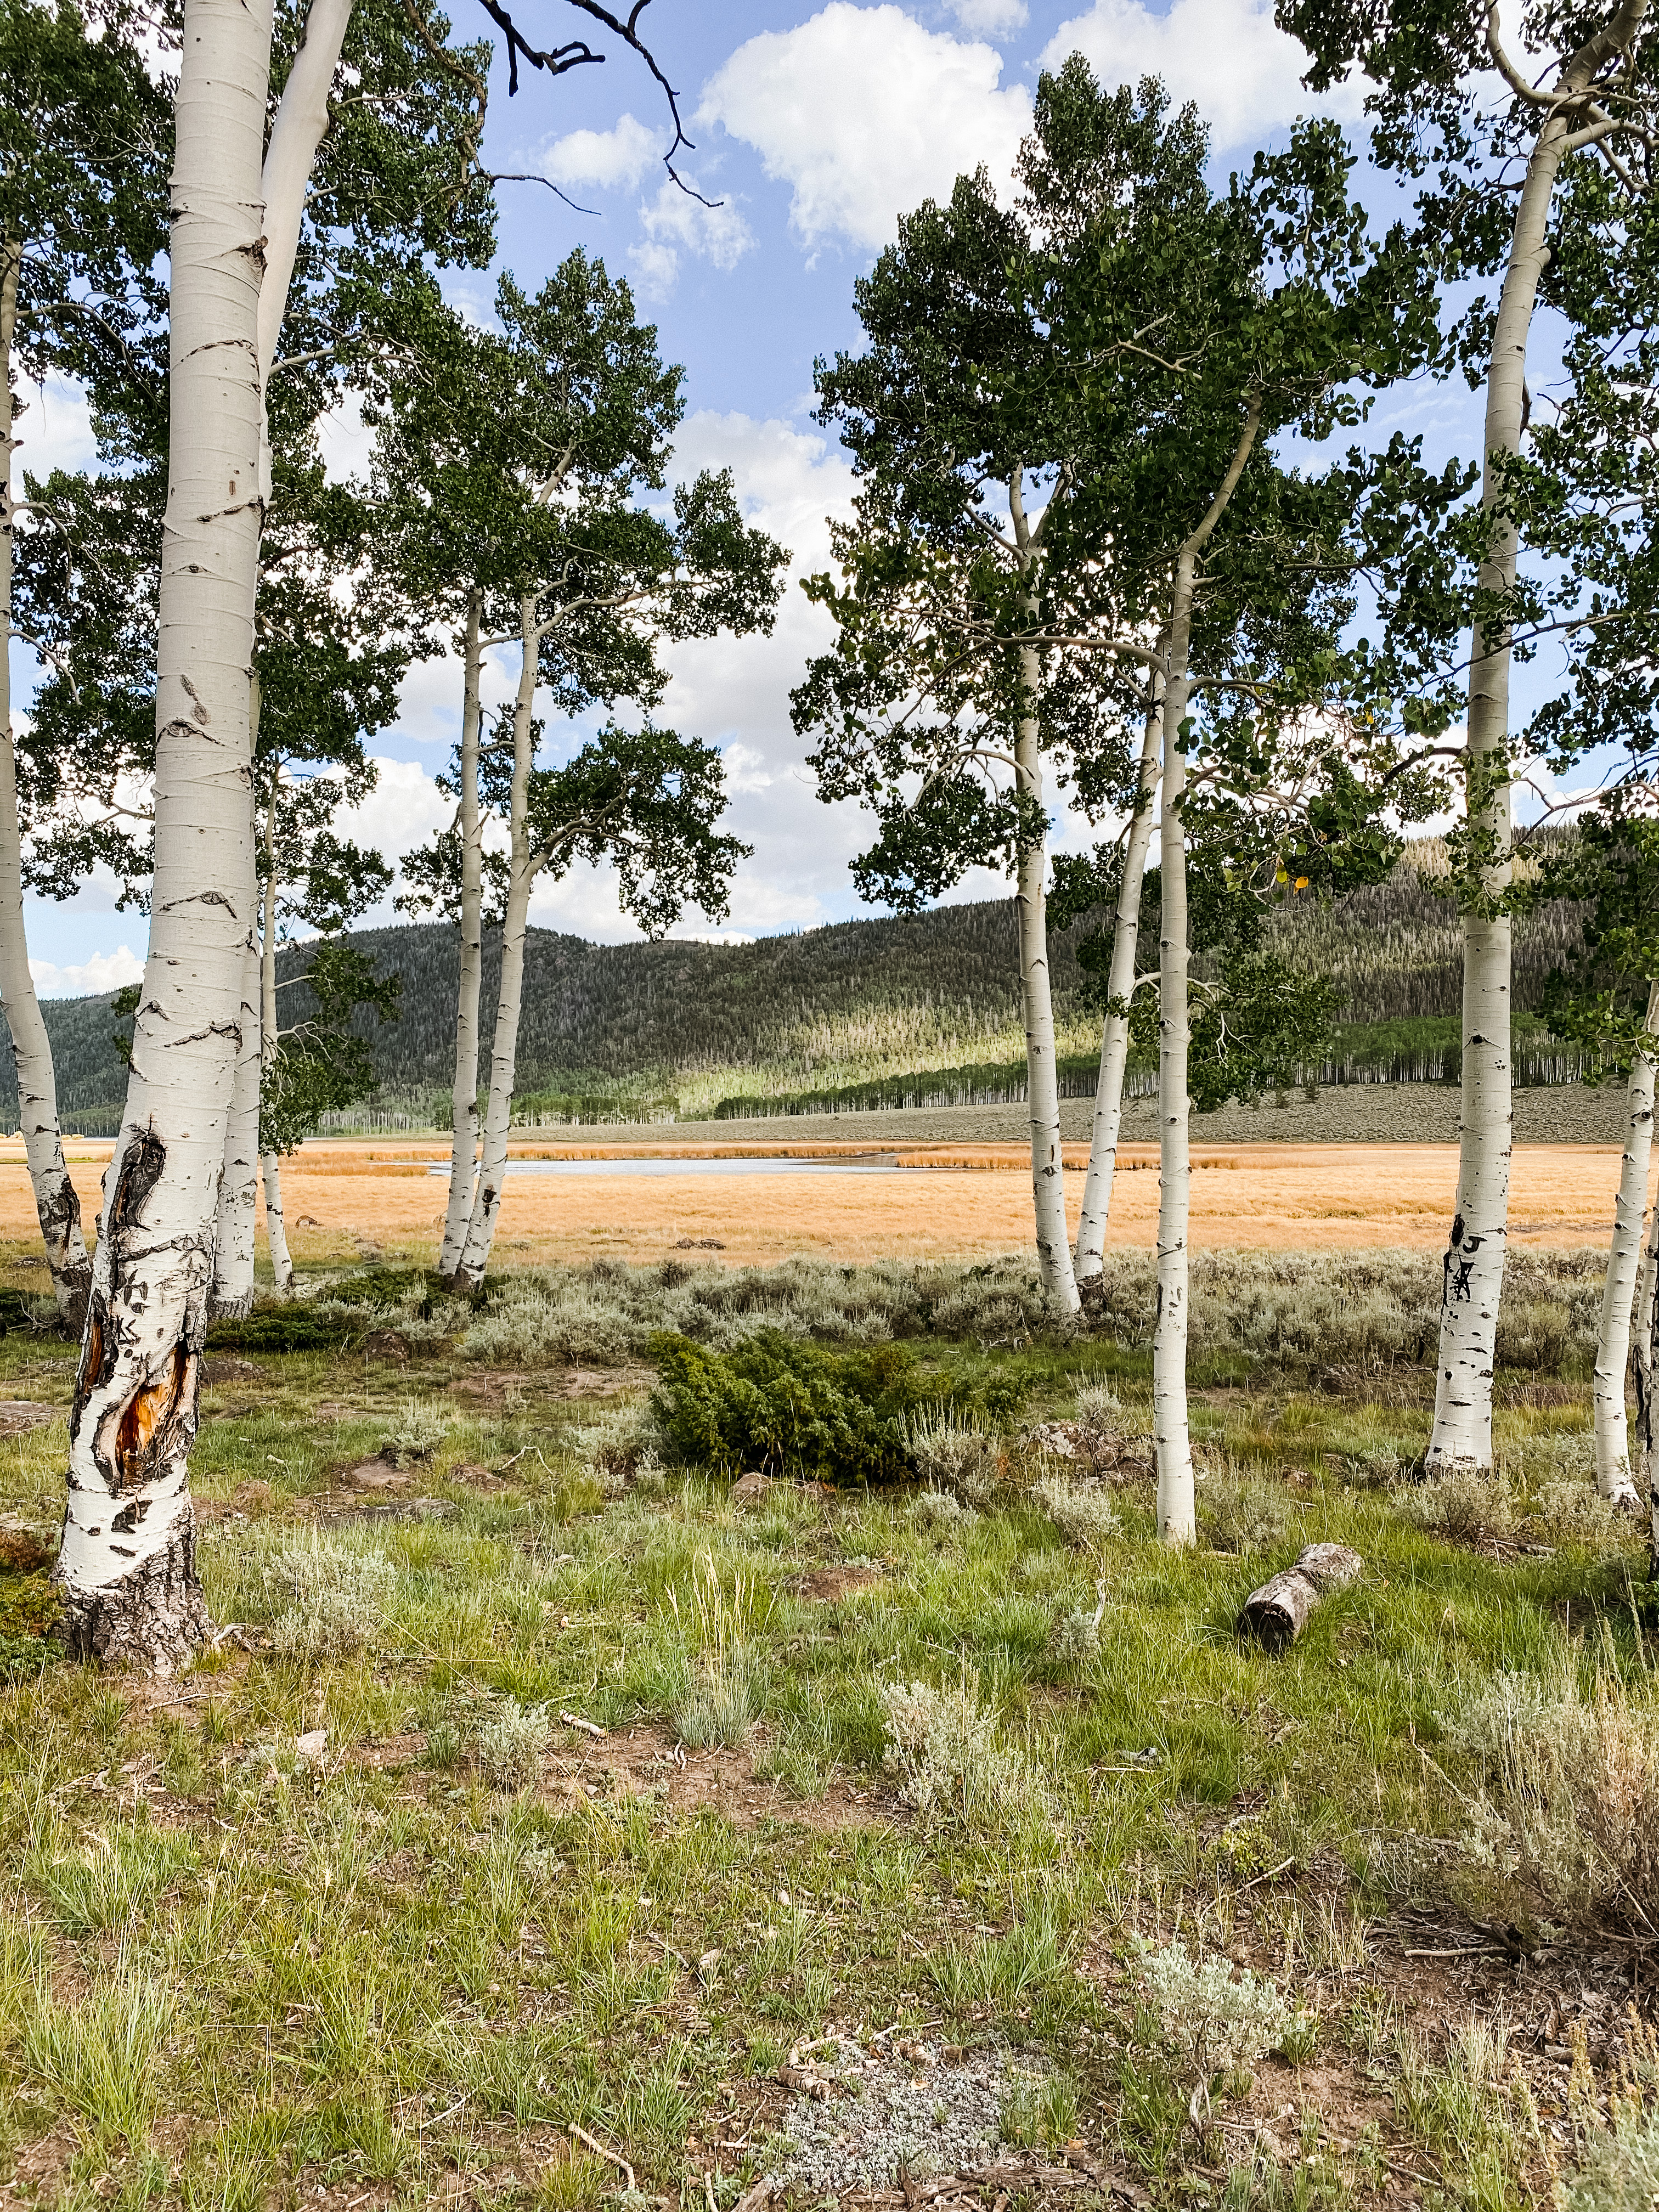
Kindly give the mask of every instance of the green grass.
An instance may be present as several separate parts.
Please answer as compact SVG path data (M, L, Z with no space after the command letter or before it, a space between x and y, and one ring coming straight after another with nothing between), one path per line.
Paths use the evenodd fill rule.
M723 1481L685 1468L616 1496L586 1456L592 1412L546 1396L480 1412L446 1386L477 1371L449 1339L421 1343L409 1368L342 1349L272 1354L206 1391L194 1470L210 1604L255 1647L221 1646L169 1701L64 1665L13 1674L0 1700L0 2146L67 2141L74 2189L104 2173L137 2202L248 2209L338 2186L345 2201L420 2203L458 2168L514 2203L592 2203L617 2179L567 2132L574 2124L627 2157L646 2193L702 2197L696 2136L728 2110L755 2117L727 2170L745 2184L761 2172L771 2075L793 2044L827 2027L937 2020L964 2043L1007 2039L1041 2058L1009 2119L1022 2141L1054 2144L1073 2130L1175 2204L1193 2177L1185 2096L1136 2015L1132 1938L1175 1929L1223 1947L1252 1927L1322 2064L1378 2065L1398 2087L1398 2127L1443 2168L1449 2203L1524 2204L1531 2138L1476 2047L1421 2048L1377 2022L1364 1928L1408 1895L1461 1815L1433 1761L1443 1715L1498 1669L1547 1670L1592 1620L1628 1660L1638 1647L1628 1553L1486 1557L1418 1531L1367 1481L1377 1456L1421 1449L1425 1379L1410 1371L1375 1400L1319 1392L1263 1370L1194 1406L1206 1477L1245 1476L1281 1498L1280 1534L1255 1553L1164 1552L1144 1488L1120 1490L1121 1536L1076 1548L1025 1496L1019 1446L993 1506L946 1522L913 1512L907 1489L831 1495L782 1485L744 1510ZM408 1492L449 1503L443 1518L358 1526L343 1540L383 1555L391 1572L366 1644L308 1661L261 1648L281 1600L264 1565L307 1529L342 1474L437 1401L447 1410ZM978 1829L908 1815L884 1771L881 1682L955 1682L975 1674L1003 1748L1042 1778L1022 1818ZM559 1721L568 1712L612 1733L650 1724L664 1746L720 1744L765 1787L754 1818L550 1779L592 1741ZM1019 1356L939 1346L960 1380L1017 1376L1009 1423L1065 1413L1079 1381L1111 1373L1132 1428L1148 1414L1145 1352L1042 1339ZM1246 1591L1316 1537L1352 1543L1368 1567L1282 1661L1238 1644L1232 1622ZM1316 2203L1330 2174L1358 2202L1371 2186L1352 2158L1313 2138L1285 2170L1238 2166L1217 2203ZM1499 1447L1523 1471L1583 1430L1583 1407L1513 1382L1500 1393ZM0 1506L46 1525L55 1516L65 1435L58 1426L0 1444ZM72 1347L0 1340L0 1389L68 1401ZM550 1717L553 1763L479 1757L506 1698ZM1057 1659L1055 1622L1097 1606L1106 1603L1097 1650ZM325 1729L321 1765L296 1757L295 1738ZM485 1490L459 1471L504 1468Z

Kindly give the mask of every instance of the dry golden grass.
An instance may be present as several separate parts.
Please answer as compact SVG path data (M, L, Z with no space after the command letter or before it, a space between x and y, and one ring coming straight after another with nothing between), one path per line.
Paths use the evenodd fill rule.
M718 1239L727 1264L770 1261L798 1251L853 1261L879 1256L980 1256L1020 1248L1031 1239L1030 1196L1019 1147L1005 1144L899 1147L907 1172L885 1176L510 1176L496 1248L503 1258L525 1264L604 1255L658 1260L683 1239ZM1318 1249L1369 1244L1434 1249L1443 1239L1455 1184L1456 1152L1452 1145L1266 1145L1201 1146L1195 1152L1191 1239L1195 1246ZM307 1145L284 1170L284 1199L290 1243L301 1267L341 1261L368 1249L418 1260L434 1256L444 1186L426 1170L447 1153L434 1143L336 1140ZM1516 1147L1512 1181L1511 1240L1543 1246L1606 1241L1620 1161L1616 1147L1569 1145ZM1114 1202L1112 1243L1149 1249L1154 1241L1158 1188L1154 1151L1127 1148ZM779 1146L673 1144L658 1139L558 1145L532 1139L513 1147L517 1156L607 1158L645 1152L690 1157L784 1150ZM34 1225L20 1146L0 1143L0 1238L28 1241ZM95 1218L107 1145L75 1146L70 1164L87 1218ZM1081 1198L1085 1148L1066 1146L1066 1200L1073 1224ZM858 1152L855 1144L791 1146L797 1157Z

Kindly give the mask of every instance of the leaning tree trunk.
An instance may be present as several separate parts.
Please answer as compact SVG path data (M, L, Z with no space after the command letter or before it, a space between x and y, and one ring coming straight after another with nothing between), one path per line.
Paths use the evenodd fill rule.
M265 233L261 184L271 25L268 0L186 0L177 100L170 242L169 482L159 588L152 924L124 1121L109 1170L84 1340L70 1414L67 1506L58 1568L67 1642L74 1654L166 1672L186 1662L210 1629L197 1566L187 1458L197 1423L199 1364L212 1272L214 1222L236 1053L245 950L251 928L249 690L260 528L261 402L256 335Z
M1508 750L1511 635L1501 617L1490 627L1477 623L1471 640L1467 761L1468 820L1478 880L1464 923L1463 1033L1459 1172L1454 1218L1444 1257L1435 1418L1424 1464L1428 1474L1492 1467L1492 1389L1506 1242L1512 1126L1510 922L1499 908L1511 880L1511 801ZM1503 512L1504 460L1519 452L1526 416L1525 356L1540 277L1548 257L1547 234L1554 185L1574 124L1566 107L1547 109L1527 163L1492 342L1485 418L1483 505L1492 530L1478 580L1482 591L1502 598L1513 588L1517 574L1518 539L1512 520ZM1647 0L1624 0L1604 27L1565 67L1556 90L1565 96L1583 93L1613 54L1628 49L1647 11Z
M261 1072L259 1000L259 950L251 935L243 959L243 981L239 1017L241 1041L235 1066L216 1227L214 1275L210 1297L210 1318L240 1319L251 1310L253 1298L257 1217Z
M21 823L18 809L15 756L10 715L9 678L14 536L11 476L13 398L10 379L21 253L21 240L0 238L0 997L10 1033L16 1070L20 1127L55 1298L63 1318L77 1330L84 1324L92 1267L82 1232L79 1200L63 1156L52 1050L29 968L23 911Z
M482 973L482 852L478 795L478 752L481 676L481 595L475 591L469 595L465 637L459 805L461 893L459 963L454 1073L452 1097L453 1142L449 1191L438 1271L445 1284L453 1284L461 1261L475 1198L475 1165L478 1132L477 1092L479 1012Z
M1129 1036L1127 1006L1136 981L1139 910L1146 860L1151 842L1159 769L1160 707L1156 702L1147 714L1133 811L1128 825L1108 981L1109 1007L1104 1018L1091 1141L1076 1248L1076 1271L1080 1284L1098 1280L1103 1274L1104 1237L1109 1216L1121 1119Z
M1592 1403L1595 1480L1601 1496L1621 1505L1638 1503L1638 1492L1631 1474L1626 1395L1631 1344L1632 1305L1640 1267L1652 1145L1656 1079L1655 1060L1646 1051L1635 1053L1628 1085L1629 1133L1624 1154L1600 1322L1592 1385ZM1659 1030L1659 984L1651 987L1644 1027L1650 1035Z
M1080 1308L1066 1215L1055 1042L1046 921L1046 837L1040 832L1028 836L1023 825L1017 860L1015 906L1023 1020L1025 1036L1036 1244L1043 1289L1064 1314L1075 1315ZM1016 726L1014 741L1016 793L1040 820L1044 799L1038 706L1042 682L1041 657L1034 646L1022 646L1019 653L1023 711ZM1021 599L1025 619L1035 627L1040 618L1036 597L1030 579L1035 556L1024 510L1022 477L1017 471L1010 482L1010 504L1020 562L1028 580Z
M276 861L275 822L276 799L274 785L267 811L265 860L263 890L259 977L262 1041L262 1084L268 1089L276 1067L280 1045L277 1000L276 951ZM266 1150L261 1156L268 1243L276 1295L285 1298L292 1293L294 1270L286 1240L279 1158L276 1152Z
M538 680L540 635L537 622L538 599L527 596L521 603L521 672L514 714L514 756L509 800L511 848L509 884L502 928L499 991L483 1148L473 1206L455 1279L458 1288L474 1289L482 1282L491 1249L505 1176L522 996L524 950L529 896L536 872L528 830L528 794L534 754L533 706Z
M1183 728L1189 689L1188 662L1195 563L1194 554L1183 549L1177 566L1169 636L1169 671L1162 714L1162 783L1160 818L1161 925L1159 980L1160 1199L1157 1243L1157 1299L1153 1349L1153 1418L1158 1533L1167 1543L1184 1545L1196 1540L1195 1493L1188 1407L1186 1367L1189 1319L1190 1102L1188 1093L1189 1021L1187 872L1182 803L1186 781Z

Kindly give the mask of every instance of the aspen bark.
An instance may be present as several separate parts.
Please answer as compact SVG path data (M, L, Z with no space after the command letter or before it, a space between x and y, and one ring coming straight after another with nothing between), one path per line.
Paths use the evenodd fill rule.
M477 1080L479 1011L482 971L482 850L478 792L478 747L481 708L481 596L476 590L469 597L466 621L460 774L461 911L455 1062L452 1097L453 1144L449 1191L438 1271L445 1284L453 1283L460 1264L475 1200L475 1165L478 1133Z
M251 1310L253 1296L258 1189L259 1118L264 1058L261 1018L261 952L258 940L251 928L246 958L240 1016L240 1042L234 1074L216 1228L215 1272L210 1298L210 1317L241 1318ZM257 754L261 701L259 680L256 673L250 684L249 735L250 757ZM258 832L249 839L252 855Z
M1103 1019L1101 1056L1090 1153L1076 1248L1076 1271L1079 1283L1097 1281L1103 1274L1104 1237L1109 1217L1121 1115L1129 1036L1128 1014L1108 1012ZM1108 983L1109 1000L1127 1006L1136 981L1139 905L1147 852L1151 842L1158 776L1161 726L1161 678L1146 723L1137 784L1135 809L1127 830L1123 873L1117 904Z
M76 1330L84 1324L92 1267L82 1234L79 1201L63 1156L52 1054L29 967L23 909L21 828L17 801L15 752L10 715L9 672L15 524L12 497L13 398L10 379L22 246L21 240L0 237L0 992L16 1066L20 1127L54 1295L62 1318Z
M240 1042L235 1064L216 1225L214 1274L210 1297L210 1318L240 1319L250 1311L253 1298L258 1194L261 1064L259 1003L260 952L251 932L243 962L243 981L239 1015Z
M261 184L271 27L269 0L186 0L177 103L170 245L169 477L158 605L155 865L151 932L124 1121L112 1160L70 1420L66 1514L58 1568L68 1644L76 1655L167 1673L186 1662L210 1627L198 1578L187 1462L197 1421L199 1365L213 1266L213 1229L240 1028L243 962L252 923L249 725L252 618L263 509L258 483L263 416L257 338L265 230Z
M276 788L274 781L267 805L260 945L260 1015L262 1087L269 1084L281 1048L276 989L276 857L275 832ZM294 1270L286 1240L278 1155L268 1150L261 1157L269 1249L276 1293L285 1298L292 1293Z
M1188 663L1196 556L1185 547L1179 558L1172 597L1167 680L1162 714L1162 780L1160 819L1161 917L1159 981L1160 1199L1157 1237L1157 1298L1153 1353L1153 1419L1158 1533L1165 1542L1184 1546L1196 1541L1195 1498L1186 1381L1189 1308L1190 1099L1188 1095L1189 1019L1186 851L1182 804L1185 791L1184 721L1189 693Z
M1053 1005L1046 931L1046 836L1040 835L1018 847L1015 900L1023 1021L1025 1036L1036 1243L1042 1286L1063 1314L1075 1315L1080 1308L1066 1214ZM1042 678L1040 653L1034 646L1019 648L1022 699L1025 707L1015 726L1014 750L1016 788L1022 801L1040 811L1044 799L1038 705ZM1027 619L1035 626L1040 618L1036 592L1030 586L1036 535L1027 528L1020 472L1016 471L1010 482L1010 502L1019 562L1029 580L1021 604Z
M276 1290L279 1297L287 1297L292 1293L294 1273L292 1261L287 1244L278 1156L272 1151L263 1154L262 1164L268 1240Z
M492 1246L506 1168L522 994L524 950L529 896L537 869L528 830L528 793L534 753L533 706L538 680L540 640L537 595L527 595L520 603L522 666L514 710L514 755L509 799L511 849L508 890L502 929L500 985L492 1049L489 1091L476 1193L455 1280L459 1288L474 1289L482 1282Z
M1163 766L1160 815L1162 921L1159 978L1160 1194L1157 1251L1157 1308L1154 1329L1153 1413L1158 1530L1164 1541L1182 1545L1196 1541L1195 1500L1186 1376L1189 1315L1190 1097L1189 956L1185 834L1182 811L1186 787L1185 722L1191 694L1190 639L1199 559L1225 512L1253 450L1261 420L1261 397L1252 392L1247 401L1243 426L1226 473L1206 514L1179 550L1172 586L1162 713Z
M1633 1057L1627 1092L1629 1133L1623 1157L1591 1387L1595 1480L1601 1496L1620 1504L1637 1504L1639 1496L1631 1474L1626 1392L1631 1346L1632 1307L1640 1269L1652 1144L1656 1078L1655 1059L1641 1049ZM1659 982L1651 987L1644 1027L1650 1036L1659 1030Z
M1639 1498L1646 1501L1650 1516L1650 1576L1659 1577L1659 1412L1655 1404L1659 1386L1659 1204L1652 1211L1647 1245L1641 1270L1634 1322L1632 1368L1636 1410L1634 1474Z
M1435 1418L1424 1464L1428 1474L1492 1467L1492 1388L1505 1251L1513 1116L1510 1047L1511 927L1508 915L1490 911L1505 896L1511 877L1511 798L1508 753L1511 640L1501 621L1490 630L1477 623L1471 641L1467 751L1469 826L1476 844L1483 908L1465 916L1460 1160L1454 1218L1444 1257ZM1525 419L1525 356L1540 278L1548 258L1547 233L1554 185L1573 131L1572 115L1559 105L1547 111L1528 159L1493 334L1486 384L1482 499L1493 528L1478 580L1483 591L1504 594L1516 580L1519 540L1513 523L1502 511L1504 457L1518 453ZM1566 63L1555 90L1566 97L1583 91L1610 57L1633 40L1647 11L1647 0L1625 0L1598 33Z

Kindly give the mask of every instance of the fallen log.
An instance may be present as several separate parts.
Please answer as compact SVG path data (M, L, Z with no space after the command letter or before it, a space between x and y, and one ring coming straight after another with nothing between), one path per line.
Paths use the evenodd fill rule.
M1279 1654L1297 1640L1324 1596L1351 1585L1363 1571L1363 1559L1349 1547L1331 1541L1306 1546L1292 1566L1277 1573L1247 1598L1237 1620L1237 1633L1257 1640L1269 1653Z

